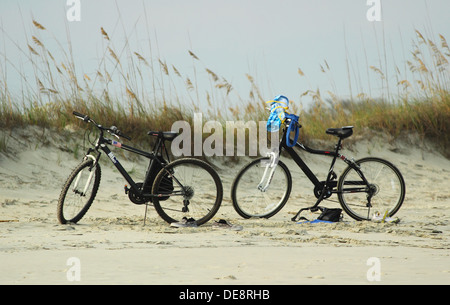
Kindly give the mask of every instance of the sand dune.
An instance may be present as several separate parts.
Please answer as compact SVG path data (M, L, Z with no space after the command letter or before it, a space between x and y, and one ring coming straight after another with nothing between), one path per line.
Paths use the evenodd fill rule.
M345 215L342 222L333 224L299 224L291 222L290 218L299 208L311 205L313 198L310 182L297 169L293 168L294 188L291 198L284 209L271 219L241 219L232 208L229 195L232 180L246 160L237 164L228 162L225 158L215 160L224 186L224 201L215 219L223 218L243 226L243 231L234 231L215 228L209 223L197 228L173 228L161 220L152 208L144 227L144 207L132 204L123 191L124 179L109 165L102 165L102 179L97 197L87 215L76 225L58 225L56 217L56 205L62 185L71 171L81 158L82 151L72 151L76 143L82 144L82 139L74 138L65 142L60 141L71 137L36 128L12 131L0 131L0 136L6 138L7 150L0 153L0 284L215 284L219 285L270 284L450 284L450 191L449 186L450 162L427 146L417 147L398 142L390 143L381 138L357 142L345 155L357 158L371 155L385 158L397 165L405 179L407 190L405 203L397 215L401 221L397 224L357 222ZM304 156L314 172L325 175L329 161L321 157ZM125 161L125 168L132 169L138 179L145 167L144 160ZM73 281L70 257L78 259L80 278ZM379 278L367 276L373 266L373 257L378 264ZM326 201L321 206L334 207L340 206L336 201ZM340 173L344 168L341 163L335 171ZM318 215L305 215L313 219Z

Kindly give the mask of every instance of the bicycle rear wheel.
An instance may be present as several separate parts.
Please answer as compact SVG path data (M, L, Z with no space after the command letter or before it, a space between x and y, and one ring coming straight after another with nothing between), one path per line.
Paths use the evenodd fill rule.
M220 207L223 196L223 189L221 179L215 170L209 165L201 160L186 158L172 162L161 170L155 179L152 189L153 199L153 204L158 214L168 223L179 222L185 217L194 219L199 226L209 221L216 214Z
M279 160L275 170L273 176L266 190L261 190L268 184L265 180L261 186L261 181L267 168L270 167L270 158L264 157L255 160L250 163L241 170L236 177L232 185L232 189L231 194L233 206L235 210L241 217L246 218L256 217L259 218L270 218L280 211L284 206L289 198L292 186L292 180L290 172L284 163ZM266 176L267 179L270 177Z
M385 160L378 158L364 158L355 162L360 166L360 169L370 185L365 184L356 170L349 166L342 174L338 182L338 196L341 206L348 215L357 220L368 220L372 219L373 215L378 212L383 214L387 211L387 215L391 217L399 210L404 200L405 194L405 182L399 170L391 163Z
M101 177L101 171L99 163L94 167L94 161L90 159L84 161L74 169L64 185L59 198L57 208L57 216L58 220L61 224L72 223L77 223L86 213L92 204L98 190Z

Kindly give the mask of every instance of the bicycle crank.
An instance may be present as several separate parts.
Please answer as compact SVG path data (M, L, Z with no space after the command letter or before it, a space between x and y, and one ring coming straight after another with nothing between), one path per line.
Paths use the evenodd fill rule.
M147 201L140 195L134 192L132 188L128 188L128 187L126 184L124 188L125 190L125 194L127 194L131 202L132 202L137 205L142 205L146 203ZM136 185L140 190L143 185L143 183L137 183Z
M320 185L316 186L314 189L314 194L316 198L321 198L319 197L323 194L321 193L324 192L322 199L326 199L330 197L332 194L332 189L336 187L337 183L336 181L330 181L328 186L324 188L325 181L322 181Z

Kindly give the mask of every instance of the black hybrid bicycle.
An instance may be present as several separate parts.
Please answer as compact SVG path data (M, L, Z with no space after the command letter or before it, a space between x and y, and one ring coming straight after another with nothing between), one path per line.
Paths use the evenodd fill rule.
M286 136L291 119L286 119L283 134L279 146L278 152L272 152L270 156L259 158L251 162L240 170L232 185L231 195L233 206L237 213L244 218L256 217L267 218L271 217L280 211L288 201L292 188L292 177L288 168L279 158L283 150L288 153L313 184L313 191L317 201L313 206L301 209L291 220L297 220L301 212L308 210L314 212L320 209L319 204L325 199L336 194L344 211L355 220L371 220L375 212L384 213L391 218L400 208L405 198L405 182L399 170L391 163L381 158L369 157L355 161L340 154L342 140L349 137L353 134L353 126L326 129L326 133L338 137L338 142L334 151L316 150L296 141L291 145L286 144ZM294 147L300 148L308 153L332 157L331 165L325 181L320 181L295 151ZM337 176L333 169L337 159L344 161L348 165L337 181ZM296 121L291 124L297 124L296 128L302 128Z
M125 192L133 203L140 205L146 205L146 214L148 203L152 204L160 216L168 223L178 222L185 218L195 220L197 225L202 225L211 219L218 211L222 202L223 190L221 179L215 170L208 164L200 160L191 158L183 158L170 162L169 155L165 145L165 141L171 142L179 134L174 132L168 132L150 131L148 134L157 138L152 152L146 152L104 137L105 132L117 138L121 137L131 140L114 126L106 128L96 122L88 116L74 111L74 115L85 122L93 124L99 130L99 135L92 148L88 150L82 162L73 171L65 183L60 195L57 207L57 218L61 224L76 223L81 220L91 206L99 188L101 173L99 161L102 151L106 154L126 181ZM136 183L130 176L107 145L111 145L142 156L150 160L143 182Z

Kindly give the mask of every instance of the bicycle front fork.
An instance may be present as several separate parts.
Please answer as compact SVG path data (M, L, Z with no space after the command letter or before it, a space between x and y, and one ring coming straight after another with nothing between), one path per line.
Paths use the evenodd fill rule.
M260 182L257 187L261 192L265 192L269 186L271 182L278 163L279 158L279 154L275 152L271 152L266 155L270 158L267 165L262 178ZM270 168L270 172L269 174L269 170Z

